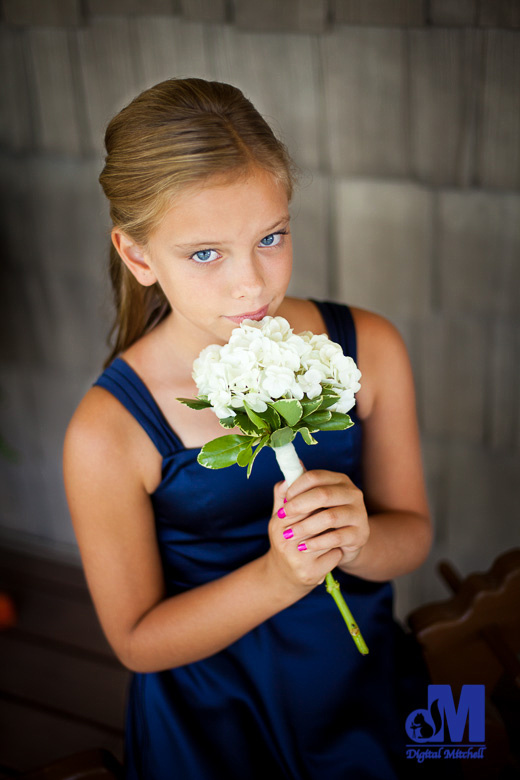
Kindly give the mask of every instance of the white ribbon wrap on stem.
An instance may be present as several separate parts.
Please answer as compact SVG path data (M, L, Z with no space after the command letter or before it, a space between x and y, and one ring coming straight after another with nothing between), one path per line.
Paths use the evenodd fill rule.
M305 472L301 464L294 446L292 442L291 442L280 447L273 447L278 464L284 476L286 482L289 487L299 476Z

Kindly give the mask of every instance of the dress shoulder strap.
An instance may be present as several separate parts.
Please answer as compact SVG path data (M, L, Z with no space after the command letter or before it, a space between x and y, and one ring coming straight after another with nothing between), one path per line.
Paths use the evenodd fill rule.
M135 418L145 430L162 456L164 457L184 447L170 426L147 387L138 375L124 359L117 357L104 371L93 384L100 386L112 393Z
M321 301L309 299L318 306L325 321L331 340L341 345L346 355L351 357L357 364L357 343L355 326L351 311L348 305L329 301Z

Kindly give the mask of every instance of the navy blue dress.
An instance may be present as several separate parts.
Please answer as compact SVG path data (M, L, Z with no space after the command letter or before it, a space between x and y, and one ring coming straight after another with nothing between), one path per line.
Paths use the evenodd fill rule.
M221 651L204 660L161 672L133 674L128 694L125 749L125 777L131 780L250 780L342 780L346 778L391 780L401 775L406 743L404 724L408 712L426 702L428 681L415 649L392 615L392 583L370 582L335 570L335 575L370 649L369 656L360 655L331 596L322 585ZM272 511L272 486L283 478L272 450L266 447L255 462L249 481L245 469L236 465L216 472L202 467L196 460L199 448L185 448L164 417L143 381L123 359L117 357L94 383L109 390L142 425L163 457L161 484L151 496L167 594L171 596L221 577L265 553L269 547L267 528ZM346 473L361 488L362 427L354 409L351 415L356 425L345 431L315 433L318 444L308 447L298 435L293 444L308 470L317 468ZM320 308L331 338L356 360L355 330L349 308L342 304L314 301ZM410 701L409 693L415 689L419 698Z

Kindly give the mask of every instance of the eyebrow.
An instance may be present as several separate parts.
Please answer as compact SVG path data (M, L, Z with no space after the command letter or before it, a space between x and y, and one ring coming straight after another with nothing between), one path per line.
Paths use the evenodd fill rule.
M184 244L173 245L174 249L185 251L201 246L210 246L228 243L226 241L202 240L199 240ZM284 222L289 222L290 218L290 214L285 214L276 222L265 230L264 236L270 235L270 233L274 231L275 228L281 226Z

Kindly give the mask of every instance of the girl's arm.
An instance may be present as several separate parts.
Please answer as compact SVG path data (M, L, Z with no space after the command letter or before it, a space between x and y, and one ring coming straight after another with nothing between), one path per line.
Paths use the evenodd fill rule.
M358 364L362 373L361 388L356 397L356 408L363 425L362 467L363 471L363 493L354 485L347 475L337 472L315 470L304 473L288 488L285 525L292 528L295 542L305 541L307 551L315 553L336 546L343 553L338 565L342 570L368 580L384 581L416 569L426 558L431 547L432 532L423 475L412 372L405 345L397 330L384 318L363 310L353 309L358 345Z
M87 394L74 414L65 435L63 464L66 494L87 580L99 620L109 643L122 663L135 672L153 672L193 662L218 652L273 615L297 601L313 589L337 563L342 554L336 549L323 555L302 559L295 549L284 549L281 522L275 514L269 526L279 548L275 555L269 553L217 580L172 597L166 597L151 501L144 485L141 462L149 440L142 429L114 397L101 388L93 387ZM275 507L282 505L287 487L280 481L273 490Z
M364 500L368 515L370 533L368 542L351 562L340 563L340 567L350 573L372 580L387 580L412 571L423 563L429 552L432 540L432 529L423 473L420 438L417 417L413 375L406 347L398 331L383 317L361 310L353 309L358 345L359 366L365 380L365 395L362 400L363 428L363 470Z

